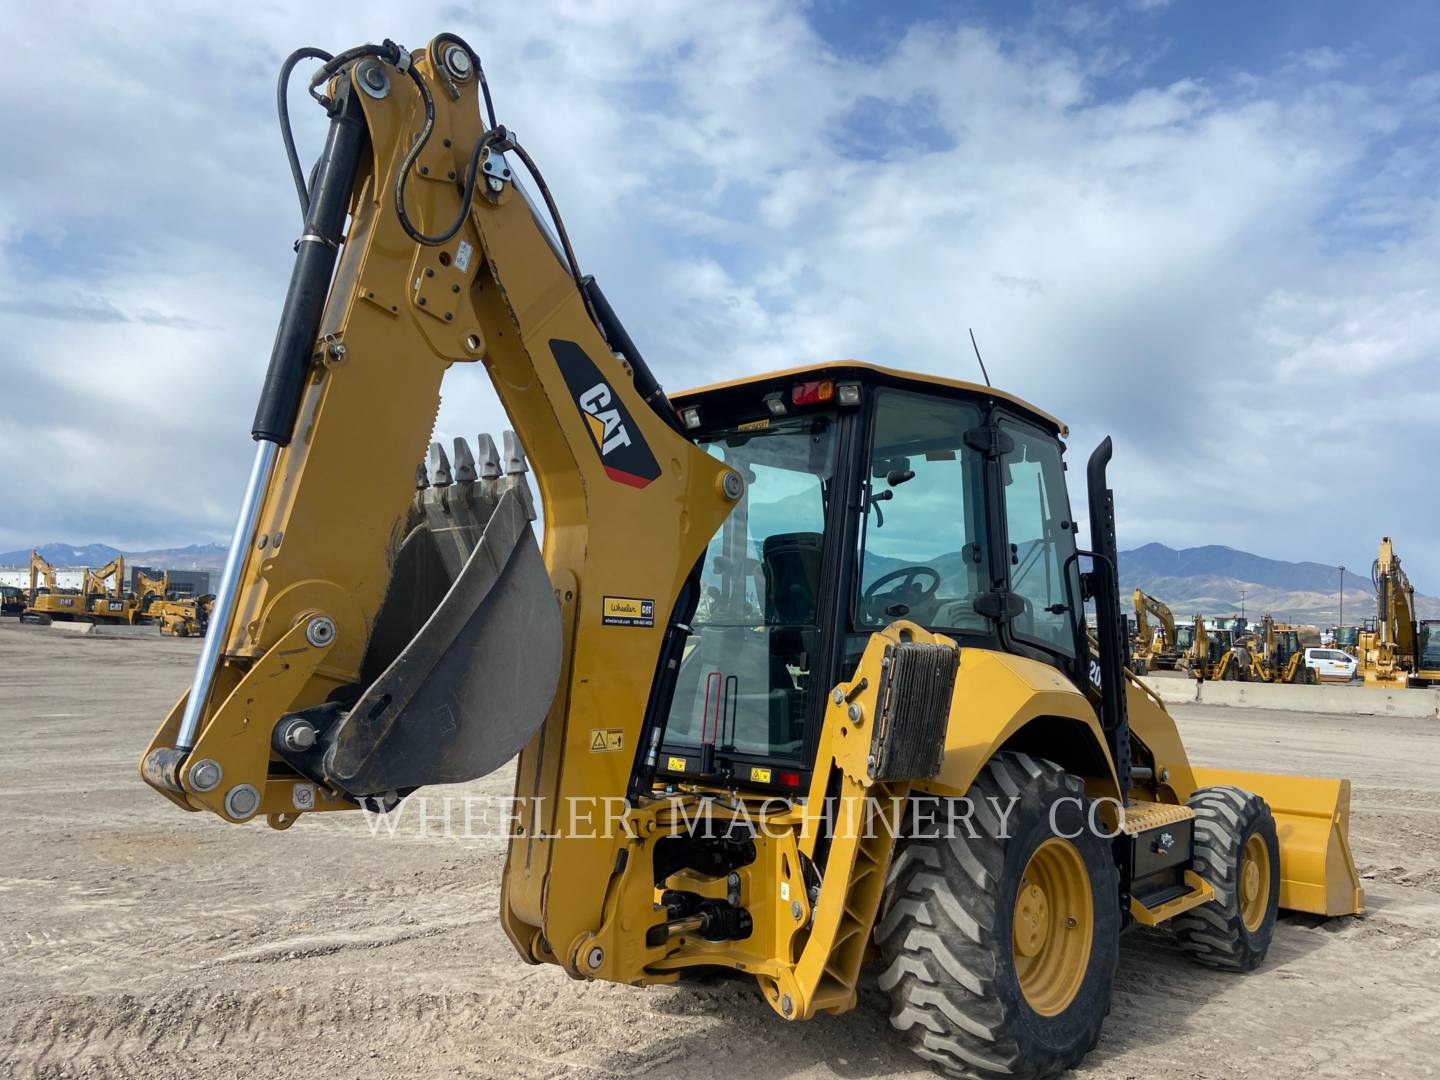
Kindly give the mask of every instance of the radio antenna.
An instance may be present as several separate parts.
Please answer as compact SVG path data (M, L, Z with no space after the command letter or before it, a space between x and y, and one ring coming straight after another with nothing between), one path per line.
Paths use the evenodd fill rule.
M976 342L975 336L972 327L969 331L971 341L987 387L991 387L992 385Z

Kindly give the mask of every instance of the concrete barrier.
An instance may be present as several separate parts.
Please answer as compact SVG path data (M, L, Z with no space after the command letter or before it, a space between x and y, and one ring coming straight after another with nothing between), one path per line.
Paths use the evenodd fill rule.
M92 627L93 636L110 637L137 637L154 638L159 636L159 631L156 626L148 624L131 625L127 624L97 624Z
M48 624L49 629L75 635L87 635L93 633L96 628L94 624L79 622L54 621Z
M84 635L115 638L150 637L158 637L158 628L152 625L108 624L96 624L81 622L54 621L47 625L49 629L73 635Z
M1200 704L1348 715L1377 715L1440 719L1440 689L1388 689L1341 685L1306 685L1211 681L1200 683L1189 679L1145 677L1142 681L1167 704Z

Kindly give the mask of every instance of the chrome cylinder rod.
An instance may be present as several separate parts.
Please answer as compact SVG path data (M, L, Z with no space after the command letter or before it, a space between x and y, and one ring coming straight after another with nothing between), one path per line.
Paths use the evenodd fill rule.
M338 82L328 109L331 120L326 142L316 167L303 236L297 241L295 262L251 434L257 441L255 457L206 635L176 741L177 750L190 750L195 743L238 602L240 578L255 537L262 502L280 449L290 443L339 249L359 157L368 137L362 106L347 76Z
M176 741L176 748L186 750L193 747L219 664L220 653L230 633L230 626L238 598L239 580L248 553L253 546L262 502L280 448L274 441L257 440L254 460L212 611Z

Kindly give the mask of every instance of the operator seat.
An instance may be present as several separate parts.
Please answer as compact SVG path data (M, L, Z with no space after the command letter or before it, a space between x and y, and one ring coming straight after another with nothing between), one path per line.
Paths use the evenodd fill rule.
M818 601L824 536L816 532L775 533L763 540L761 565L766 589L765 616L768 631L771 694L778 699L771 711L771 739L773 745L797 744L804 734L806 686L797 686L791 667L808 674L817 643Z
M766 585L765 616L767 624L814 625L817 621L817 601L822 560L823 536L813 532L777 533L765 538L762 551L762 570Z

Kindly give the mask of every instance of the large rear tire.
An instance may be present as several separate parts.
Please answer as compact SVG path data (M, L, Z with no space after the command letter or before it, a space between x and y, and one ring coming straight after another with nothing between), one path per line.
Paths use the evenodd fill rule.
M1214 887L1217 899L1176 918L1171 923L1178 944L1196 962L1218 969L1240 972L1252 971L1263 961L1273 937L1280 886L1280 861L1278 839L1273 815L1262 797L1234 786L1221 786L1197 789L1186 803L1196 811L1194 842L1195 871Z
M961 819L943 836L905 840L892 865L876 934L885 965L879 983L892 999L891 1025L906 1033L914 1051L949 1076L966 1078L1015 1077L1025 1080L1053 1077L1078 1063L1097 1041L1110 1004L1118 956L1120 924L1118 874L1107 842L1089 829L1082 782L1051 762L1016 753L1000 753L986 765L967 795L973 833Z

